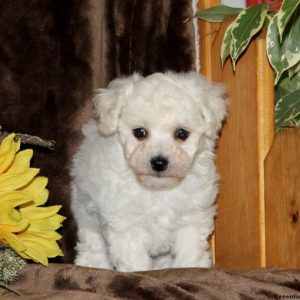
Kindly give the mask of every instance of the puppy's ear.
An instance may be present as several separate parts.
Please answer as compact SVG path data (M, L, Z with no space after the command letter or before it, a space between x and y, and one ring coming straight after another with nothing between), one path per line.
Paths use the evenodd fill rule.
M205 134L209 137L215 139L222 125L222 122L226 115L227 111L227 104L225 100L225 87L220 84L216 84L209 81L202 75L198 73L194 72L186 73L186 77L191 85L192 82L192 89L191 91L196 101L199 105L200 112L205 122Z
M222 126L222 122L226 116L227 110L227 105L225 99L225 86L218 84L209 83L210 87L207 93L206 98L203 99L204 105L202 108L202 111L205 122L206 130L205 132L207 136L214 139L217 138L217 135Z
M93 100L94 104L94 110L98 124L99 130L103 135L107 136L111 135L115 133L118 125L118 121L122 107L132 92L134 83L142 77L137 74L128 77L118 78L114 80L109 84L107 88L101 89L96 90L96 94Z

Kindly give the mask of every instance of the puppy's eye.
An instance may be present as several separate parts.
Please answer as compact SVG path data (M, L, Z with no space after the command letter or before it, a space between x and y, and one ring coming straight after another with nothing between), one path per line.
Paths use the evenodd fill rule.
M181 128L180 128L176 130L175 134L175 138L184 141L189 137L190 134L191 133L186 130Z
M146 138L147 138L148 134L148 131L144 128L136 128L132 130L133 134L138 140L142 140Z

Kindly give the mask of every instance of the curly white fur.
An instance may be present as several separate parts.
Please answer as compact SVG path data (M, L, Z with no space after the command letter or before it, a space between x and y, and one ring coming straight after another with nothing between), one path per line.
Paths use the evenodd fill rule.
M156 73L147 77L143 77L137 74L112 81L106 89L99 90L94 100L97 117L83 127L84 140L74 159L72 171L72 208L79 227L76 264L86 266L104 268L115 268L121 271L134 271L173 267L211 267L211 258L207 240L214 228L214 218L216 210L214 204L218 189L218 179L214 163L214 150L216 137L226 113L226 106L223 96L224 92L223 87L209 82L202 76L193 72L179 73ZM167 169L158 173L151 166L151 159L158 156L166 157L169 163ZM145 128L149 136L139 141L133 134L132 130L140 127ZM191 133L184 142L173 135L178 128L183 128Z

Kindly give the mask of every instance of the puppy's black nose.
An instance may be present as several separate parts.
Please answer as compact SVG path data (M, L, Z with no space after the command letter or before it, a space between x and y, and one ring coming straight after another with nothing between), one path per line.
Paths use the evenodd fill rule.
M155 156L157 157L153 157L150 162L151 164L152 169L158 172L161 172L167 169L168 165L168 159L161 156Z

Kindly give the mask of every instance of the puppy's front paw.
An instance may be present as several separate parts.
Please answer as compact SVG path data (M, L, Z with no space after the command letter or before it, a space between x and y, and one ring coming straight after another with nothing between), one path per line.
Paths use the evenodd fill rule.
M126 272L146 271L152 269L152 262L150 257L146 256L138 256L134 257L129 255L126 259L121 258L115 259L114 267L119 271Z
M76 248L78 252L77 256L75 260L75 264L81 266L97 268L109 269L113 269L109 262L105 254L101 253L101 249L95 249L94 245L90 245L85 243L78 243Z
M186 253L186 255L181 255L175 258L172 265L173 268L180 268L195 267L206 268L210 268L212 265L211 255L209 251L205 251L202 255L192 257L189 253Z
M164 269L171 268L172 266L172 262L173 260L171 254L164 254L166 255L161 255L153 259L153 269Z
M127 232L118 232L110 231L108 235L109 253L109 258L116 270L121 271L127 272L140 271L144 271L152 269L152 260L145 246L147 240L145 239L146 235L139 227L137 228L132 228L132 230L127 230Z

